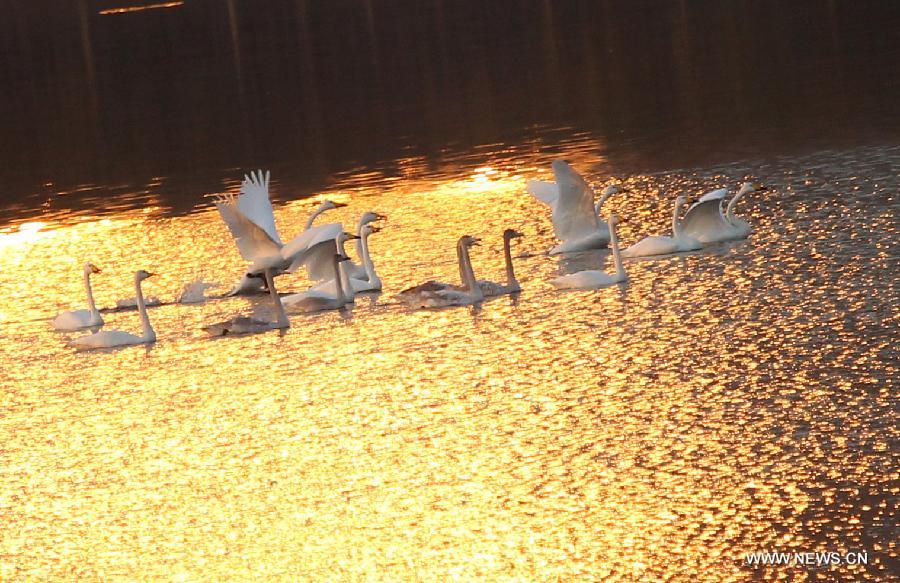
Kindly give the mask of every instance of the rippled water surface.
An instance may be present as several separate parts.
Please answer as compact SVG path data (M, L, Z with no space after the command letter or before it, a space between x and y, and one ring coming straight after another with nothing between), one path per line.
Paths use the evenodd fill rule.
M900 453L898 367L900 120L897 111L900 3L833 0L618 3L574 0L482 2L187 0L138 11L142 1L75 0L49 12L34 2L0 7L0 156L0 580L138 580L897 581ZM292 313L287 331L209 340L200 327L241 313L272 316L266 297L214 299L195 306L174 303L184 284L202 276L222 295L245 267L207 194L237 192L242 174L256 167L270 168L277 225L285 240L301 230L310 212L325 198L348 204L321 217L353 224L365 210L389 216L370 244L385 293L358 298L352 309L311 316ZM585 268L613 269L609 250L548 258L555 241L547 210L523 189L529 179L548 179L554 158L568 159L598 190L617 181L629 187L603 207L621 216L620 237L625 245L669 230L672 200L755 179L770 189L742 199L736 211L755 228L749 238L681 255L626 263L630 282L598 291L556 291L551 278ZM100 307L132 296L135 269L155 271L143 289L164 302L149 313L159 341L149 346L77 354L49 323L55 313L86 306L80 271L86 260L103 268L92 280ZM501 232L508 227L525 233L512 250L523 293L467 308L412 312L392 300L395 292L432 278L456 281L454 242L466 232L483 240L472 256L478 278L503 280ZM749 567L747 552L865 552L865 565ZM108 311L107 328L140 330L136 311ZM282 292L304 290L305 276L278 277Z
M627 263L630 283L599 291L555 292L550 277L586 266L612 266L606 250L556 259L540 254L554 244L546 211L523 191L526 179L547 177L546 157L508 147L428 166L418 159L403 160L404 178L349 174L321 196L350 203L330 215L348 223L370 208L389 215L384 231L372 236L373 255L387 288L343 313L292 316L289 331L208 341L199 327L239 312L271 313L264 299L221 299L196 306L171 304L150 310L160 340L153 346L76 354L47 320L60 310L84 304L79 265L89 258L104 269L93 281L100 306L131 295L131 271L143 267L161 274L145 283L146 292L171 302L185 282L200 274L227 288L241 272L241 261L214 209L169 218L147 208L66 223L24 223L0 235L0 305L4 408L2 453L3 577L263 578L291 574L307 577L482 578L658 580L685 576L717 582L778 574L742 566L743 553L759 550L868 550L870 565L836 571L861 581L885 578L897 567L897 268L898 148L881 147L620 178L632 189L607 203L621 217L624 243L667 228L670 196L734 184L746 176L763 178L772 190L749 197L739 210L756 228L750 238L678 257ZM473 256L479 277L502 278L499 232L511 226L527 234L515 251L522 296L490 300L480 307L412 313L392 302L392 293L428 278L454 279L453 241L463 231L485 239ZM589 139L570 143L565 155L598 186L610 181ZM281 232L298 232L315 201L303 200L276 206ZM140 325L134 311L107 314L107 326L136 331ZM801 569L795 575L828 580L834 571ZM302 289L302 276L284 276L281 289Z

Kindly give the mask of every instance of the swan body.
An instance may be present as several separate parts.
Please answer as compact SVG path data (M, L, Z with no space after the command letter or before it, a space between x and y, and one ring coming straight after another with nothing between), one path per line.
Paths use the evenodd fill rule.
M341 309L348 303L352 301L352 295L349 297L345 294L342 282L347 280L347 275L346 270L342 269L341 264L349 259L338 254L333 254L332 259L334 280L336 283L336 296L332 297L325 295L309 295L301 297L291 303L292 309L303 312L309 313L332 310Z
M101 272L102 271L98 268L88 261L83 268L83 275L88 305L88 309L66 311L57 315L51 322L54 328L61 331L72 331L86 328L103 326L104 322L94 302L90 280L90 275Z
M155 275L144 270L135 273L135 287L138 307L142 325L142 335L139 336L119 330L106 330L76 338L72 343L77 350L86 350L151 343L156 340L156 335L150 323L141 288L141 282L146 279Z
M506 229L503 234L503 242L506 274L508 283L504 284L482 280L478 280L478 285L485 297L505 295L521 291L520 285L515 276L511 253L511 240L515 238L522 238L522 234L512 229Z
M609 243L610 237L607 226L598 218L598 210L609 196L619 191L618 186L607 187L599 203L594 204L594 193L583 177L576 172L569 164L562 160L555 160L552 165L556 183L530 181L526 187L530 194L551 207L551 216L555 235L562 242L549 251L550 255L605 247Z
M611 244L616 272L611 274L598 270L586 270L558 277L550 282L558 289L593 289L607 286L627 281L628 277L623 264L615 228L618 221L616 214L612 214L608 222L611 235Z
M686 201L686 197L681 195L676 198L672 221L673 236L648 236L623 251L622 256L631 258L670 254L699 249L703 246L698 240L683 233L679 219L680 211Z
M467 235L460 238L457 243L457 252L459 267L463 282L463 286L431 281L407 289L397 294L397 298L412 308L435 308L468 305L480 302L484 297L483 293L475 278L470 259L468 249L478 244L480 240Z
M306 264L309 258L315 255L321 243L327 251L344 228L338 223L310 227L286 243L282 243L276 228L268 189L270 174L259 171L244 177L239 196L228 193L220 195L214 202L218 211L233 237L241 255L250 265L245 275L228 295L258 291L263 286L265 269L273 269L273 276ZM322 275L316 278L311 272L312 279L323 279ZM338 203L331 203L333 209Z
M356 241L358 254L362 259L362 266L355 265L350 261L343 262L341 266L348 275L348 280L343 282L346 290L352 290L355 294L382 290L382 282L375 269L374 264L369 254L368 237L373 233L381 230L377 227L365 223L360 230ZM337 293L335 281L331 279L320 283L312 287L311 290L322 291L335 298ZM355 268L362 267L362 276Z
M207 299L205 294L206 290L216 287L216 284L215 284L199 279L186 284L177 299L177 303L184 304L199 303L203 302Z
M331 279L316 285L305 291L288 295L283 298L284 305L293 306L299 305L307 299L314 298L321 300L338 300L343 293L344 299L344 304L354 302L357 288L361 289L368 285L368 282L351 278L347 266L350 260L341 253L337 253L342 259L338 267L338 279ZM333 263L334 252L331 257Z
M136 297L131 298L116 300L116 310L122 311L127 310L135 310L138 306L138 301ZM152 296L144 298L144 302L147 307L156 307L162 304L162 302L158 297Z
M289 328L290 324L283 305L274 285L272 268L265 270L265 277L268 289L274 304L277 318L274 322L245 316L239 316L226 321L204 326L203 330L213 337L231 335L249 334L265 332L271 330Z
M749 182L745 182L739 191L728 203L723 212L722 206L728 193L727 189L718 189L705 194L694 204L689 208L682 222L683 232L704 244L746 238L752 231L752 227L747 221L735 215L734 210L737 203L746 194L768 190L765 186Z

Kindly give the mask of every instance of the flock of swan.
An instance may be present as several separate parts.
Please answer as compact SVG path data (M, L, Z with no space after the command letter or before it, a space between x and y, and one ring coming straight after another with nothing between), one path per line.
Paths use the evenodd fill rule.
M258 171L245 176L238 194L217 194L213 202L248 266L242 278L227 295L268 292L275 308L275 320L239 316L203 327L210 336L256 333L290 327L287 310L307 313L341 309L354 301L355 294L381 291L382 285L369 252L368 238L381 229L373 223L387 218L373 211L362 214L353 233L347 232L341 223L315 224L315 220L326 211L343 205L326 200L309 218L302 232L284 244L277 230L269 193L270 173ZM648 236L621 251L616 231L618 219L614 213L602 220L602 207L609 197L626 190L616 184L603 190L598 201L587 181L566 162L558 159L552 163L555 182L530 181L525 188L532 196L550 207L554 232L559 242L548 254L570 253L611 246L615 271L585 270L555 278L550 282L558 289L593 289L624 282L629 279L622 259L672 254L699 249L710 243L745 238L751 231L750 223L734 214L736 202L749 193L765 190L763 185L745 182L725 205L729 192L723 188L704 194L682 214L687 198L681 194L675 199L671 235ZM518 293L521 289L514 272L511 248L512 240L523 235L510 228L503 232L506 284L476 279L469 252L480 240L466 234L457 241L456 250L461 284L428 281L401 291L396 298L412 309L473 305L489 297ZM142 282L155 274L141 270L134 275L135 299L116 303L119 309L136 305L143 326L140 336L117 330L101 330L105 323L94 301L90 278L101 270L87 262L83 275L89 308L59 313L51 323L59 331L92 330L71 342L77 350L153 343L157 338L146 309L160 301L143 297ZM305 291L282 297L276 290L275 277L303 269L315 284ZM178 301L186 304L205 300L204 292L211 284L200 281L187 287ZM344 248L347 242L354 240L359 263L352 261Z

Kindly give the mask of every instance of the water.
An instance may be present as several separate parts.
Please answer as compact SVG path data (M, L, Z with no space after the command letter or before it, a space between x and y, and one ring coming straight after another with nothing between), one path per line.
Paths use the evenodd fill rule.
M0 578L329 579L709 580L889 580L898 574L897 287L898 132L895 39L866 32L898 22L895 4L830 2L673 5L664 13L592 3L339 3L328 9L309 3L216 6L189 2L180 7L102 16L91 2L46 17L12 6L4 74L30 63L37 71L26 92L3 96L13 130L0 141L8 160L0 228L0 460ZM290 331L208 341L200 326L240 313L272 314L264 297L152 308L156 345L76 354L47 321L59 311L84 305L79 267L89 259L104 270L92 280L101 307L131 296L134 269L155 270L144 291L171 303L185 282L201 275L227 290L244 266L205 193L231 190L254 164L272 168L277 222L284 237L300 231L310 211L325 197L349 204L325 215L348 224L369 209L390 217L370 245L386 291L342 313L292 316ZM630 283L599 291L556 292L548 280L585 267L612 268L608 250L551 259L541 254L554 244L548 213L522 189L528 179L547 178L554 157L565 157L597 187L621 180L632 191L607 202L621 217L624 243L667 231L672 198L754 178L770 186L737 207L755 228L751 238L676 257L626 262ZM526 234L513 251L523 294L461 309L413 313L392 302L392 293L428 279L454 280L453 243L464 232L484 239L472 256L479 278L503 278L500 233L509 226ZM762 550L868 552L867 566L750 568L744 554ZM55 31L51 42L14 44L40 21ZM136 312L110 312L106 327L137 331ZM279 277L282 290L303 289L304 277ZM87 22L93 65L85 66L82 22Z

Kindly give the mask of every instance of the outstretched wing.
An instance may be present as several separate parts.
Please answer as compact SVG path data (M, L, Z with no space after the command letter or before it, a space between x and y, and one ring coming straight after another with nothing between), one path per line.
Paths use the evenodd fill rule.
M593 191L584 179L564 161L558 159L552 163L558 192L558 198L552 212L552 220L556 237L563 241L577 239L590 235L598 230L598 223L594 205L594 195Z
M309 279L317 281L334 278L333 256L337 251L336 240L343 230L341 223L331 223L310 228L287 243L282 249L282 257L291 263L289 271L296 271L301 265L307 268Z
M688 235L695 237L709 233L715 232L723 227L725 220L721 211L722 198L712 198L705 201L698 202L691 206L685 215L681 222L681 230Z
M237 209L246 217L265 231L274 242L281 243L275 223L273 209L269 197L269 190L270 172L259 170L245 176L240 190L240 194L237 198Z
M253 263L265 257L269 257L280 254L281 244L272 238L269 233L247 217L239 209L238 203L232 195L224 195L215 203L220 215L232 234L242 257L247 261Z
M548 205L553 208L556 203L558 196L558 189L556 183L541 181L533 181L528 182L526 185L526 190L538 200Z

